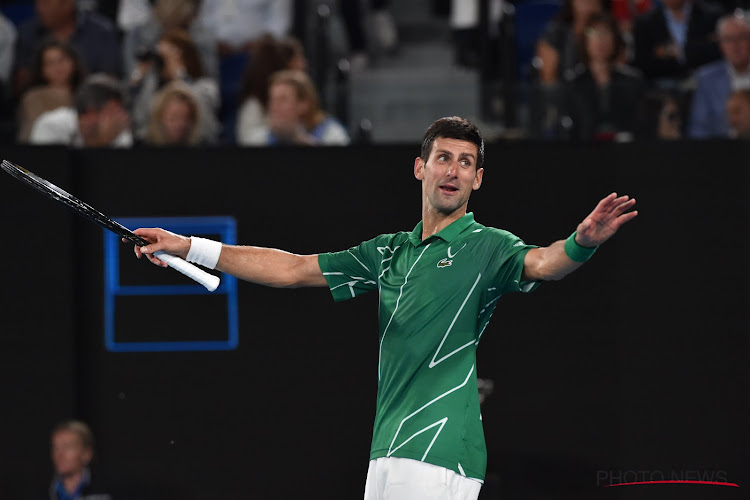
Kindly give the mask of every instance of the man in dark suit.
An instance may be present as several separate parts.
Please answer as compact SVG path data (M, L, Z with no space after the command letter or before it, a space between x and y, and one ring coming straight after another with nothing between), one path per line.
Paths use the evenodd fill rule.
M698 66L720 59L721 55L715 35L716 24L723 12L719 7L699 0L663 0L649 12L637 17L634 24L635 66L641 69L644 75L649 81L666 80L679 83L691 75Z
M728 137L729 127L727 116L727 102L733 91L750 88L750 19L743 15L730 14L722 17L717 27L717 31L723 59L700 67L695 74L695 90L690 108L691 110L687 136L694 138Z

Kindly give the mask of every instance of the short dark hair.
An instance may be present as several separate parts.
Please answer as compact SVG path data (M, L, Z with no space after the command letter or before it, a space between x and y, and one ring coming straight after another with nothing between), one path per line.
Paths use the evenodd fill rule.
M56 433L64 431L71 432L79 436L81 440L82 444L85 449L94 450L94 439L93 434L89 426L84 422L76 420L68 420L58 423L52 430L51 435L55 435Z
M447 138L467 141L476 145L478 150L477 169L482 167L484 160L484 141L478 127L466 119L456 116L441 118L432 123L425 132L423 139L420 156L424 162L427 162L432 148L433 143L436 138Z
M80 115L90 110L101 110L108 101L114 100L120 103L124 106L126 105L125 93L119 81L115 78L107 74L101 73L93 74L86 78L77 92L74 99L74 105L76 110Z

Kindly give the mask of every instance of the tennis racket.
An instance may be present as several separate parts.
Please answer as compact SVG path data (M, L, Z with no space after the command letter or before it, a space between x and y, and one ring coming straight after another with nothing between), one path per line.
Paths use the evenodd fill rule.
M45 195L61 203L86 218L115 233L139 246L149 245L148 242L117 222L62 189L22 167L4 159L0 166L6 172L17 179L34 188ZM210 291L215 291L220 282L220 278L205 271L179 257L158 250L154 255L169 266L204 286Z

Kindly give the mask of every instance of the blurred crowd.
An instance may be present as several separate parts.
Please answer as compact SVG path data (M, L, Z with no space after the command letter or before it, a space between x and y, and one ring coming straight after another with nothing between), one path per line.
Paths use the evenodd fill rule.
M723 4L715 0L563 0L560 11L546 24L538 40L527 76L533 84L532 123L537 136L578 140L689 139L750 137L750 19L744 9L730 2Z
M347 145L353 140L343 117L323 108L320 89L308 68L306 39L296 36L302 2L286 0L29 0L28 16L8 16L12 8L0 11L0 112L4 135L19 143L83 146L193 145L234 144L245 146L291 144ZM538 138L611 141L725 137L750 138L750 20L741 4L728 0L515 0L516 14L543 2L549 13L534 43L534 55L515 77L528 91L523 98L528 136ZM363 5L384 47L393 51L399 37L386 0L340 2L354 68L367 66ZM479 0L433 2L449 12L457 65L481 65L470 49L480 13ZM490 28L503 18L502 0L489 0ZM508 57L501 50L492 57Z
M104 0L33 0L26 19L0 18L0 83L2 87L2 115L6 137L23 144L59 144L83 147L157 145L206 145L226 143L245 145L304 144L349 144L349 134L340 121L322 108L318 89L309 73L304 44L291 32L296 5L290 0L119 0L114 7Z

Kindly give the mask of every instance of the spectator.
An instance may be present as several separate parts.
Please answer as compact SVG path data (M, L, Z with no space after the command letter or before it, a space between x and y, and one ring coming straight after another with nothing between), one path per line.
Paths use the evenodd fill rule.
M271 75L269 91L268 126L257 132L260 137L252 138L253 143L269 145L347 145L350 140L348 133L337 120L320 109L317 90L306 72L298 70L283 70Z
M672 91L656 88L647 90L637 108L635 122L635 141L677 140L682 137L682 115L679 101Z
M650 83L675 87L681 85L693 72L699 66L717 60L721 57L715 35L715 26L723 11L714 5L701 0L661 0L654 8L645 14L636 17L634 25L635 56L634 65L639 68Z
M49 500L72 500L92 498L99 500L111 500L111 496L103 486L95 481L90 469L90 465L94 456L94 439L91 430L84 422L71 420L62 422L55 426L51 434L51 458L54 468L54 476L49 489Z
M79 11L76 7L76 0L35 0L36 16L20 26L14 59L13 85L16 95L20 95L29 87L31 76L31 67L33 56L39 45L50 36L69 43L79 52L86 68L93 73L103 72L118 78L122 75L122 59L118 33L113 23L106 18L93 12Z
M729 137L736 139L741 139L745 140L750 139L750 90L746 89L734 91L729 97L726 105L729 127Z
M142 139L144 143L159 146L177 145L190 146L199 144L201 140L201 108L197 97L187 85L180 81L173 81L161 89L154 97L148 123Z
M695 73L695 89L692 100L688 132L689 138L728 137L729 125L727 119L727 101L731 93L736 90L750 88L750 20L741 12L723 16L716 27L723 59L700 67Z
M249 54L264 34L271 34L278 39L290 33L294 16L292 0L204 0L199 15L200 20L217 40L219 51L219 78L221 107L217 112L222 126L220 141L231 144L237 143L235 135L238 108L241 104L238 99L242 77L249 63Z
M258 141L264 142L265 138L258 131L267 130L267 116L269 79L272 74L283 69L290 69L307 70L307 62L302 44L296 38L288 37L279 40L271 35L266 35L259 42L252 54L251 62L243 78L240 97L241 106L238 115L236 132L237 144L242 145L258 145Z
M145 132L154 95L162 87L171 81L181 81L188 85L199 100L202 119L201 141L207 143L216 143L220 127L217 116L220 98L218 84L215 79L206 74L197 48L192 41L188 32L176 29L162 35L156 47L156 53L149 59L140 64L130 85L134 96L132 112L136 134L142 136Z
M200 23L196 21L200 7L200 0L155 0L154 6L148 19L144 24L136 26L125 32L123 46L123 55L125 74L130 76L137 67L139 58L154 50L163 34L177 29L184 30L188 32L192 41L198 49L205 73L213 78L218 80L218 44L213 34Z
M109 75L100 73L88 76L74 97L74 108L65 107L43 113L33 125L30 136L30 143L39 145L58 144L79 147L130 147L134 141L130 129L130 119L126 107L125 94L118 80Z
M35 54L32 69L30 88L23 95L17 109L18 129L17 140L22 143L28 142L31 128L35 120L44 112L59 108L72 106L74 94L84 79L86 71L78 53L72 46L65 42L50 38L41 45Z
M579 140L621 140L632 136L634 129L634 113L645 89L645 83L638 71L619 62L626 45L614 17L603 13L598 13L591 16L585 27L585 39L583 47L583 56L584 64L578 67L573 77L564 84L563 91L563 114L572 120L569 127L572 137Z
M601 12L603 8L603 0L564 0L562 4L558 15L549 22L537 43L535 62L535 67L538 72L538 79L540 83L548 85L555 84L565 79L582 62L581 51L585 25L593 14Z

